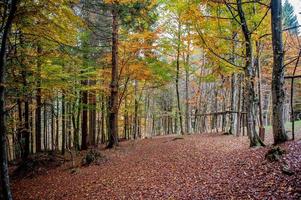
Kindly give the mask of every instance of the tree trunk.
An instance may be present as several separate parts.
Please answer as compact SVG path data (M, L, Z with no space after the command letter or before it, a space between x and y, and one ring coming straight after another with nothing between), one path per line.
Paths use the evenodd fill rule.
M96 110L96 96L95 91L92 91L88 93L89 99L88 97L89 107L89 144L91 145L95 145L96 143ZM95 85L95 81L89 81L89 85Z
M118 144L118 24L117 7L116 9L114 4L113 6L112 13L112 71L111 84L110 86L111 92L109 104L109 142L107 146L107 148L111 148Z
M258 100L259 122L259 135L262 141L264 141L265 133L265 129L263 125L262 105L262 100L261 83L261 70L260 53L260 47L261 45L259 41L257 41L256 44L256 62L257 78L258 96Z
M177 115L179 116L180 124L180 133L183 134L184 134L183 127L181 108L180 99L179 86L179 82L180 64L180 52L181 34L181 24L179 21L178 26L178 31L177 50L176 67L176 87L177 105Z
M241 84L242 86L242 81L243 79L241 74L239 74L238 77L238 98L237 102L238 100L237 111L237 121L236 136L240 136L241 135L240 130L241 132L241 114L242 116L241 112L242 108L241 110L242 104L241 98L242 94L242 89Z
M138 90L138 82L136 79L134 82L134 123L133 127L134 135L134 139L137 139L138 133L138 105L139 107L138 102L138 94L137 96Z
M233 134L234 136L237 132L237 113L234 112L237 112L237 76L236 74L232 74L231 81L231 109L232 113L230 113L230 125L229 134Z
M24 138L24 142L22 142L23 149L24 151L22 157L24 159L26 159L30 153L30 129L29 114L30 116L29 109L29 98L27 92L25 92L24 97L24 128L22 124L22 132L21 133L22 137L22 141ZM22 80L22 84L25 91L29 90L28 89L27 76L27 67L28 66L24 65L24 56L22 53L21 56L20 63L22 68L21 72ZM22 48L24 48L23 43L24 45L22 35L21 33L19 38L21 47ZM22 119L20 122L22 123L22 122ZM20 103L19 101L18 104Z
M78 97L76 101L73 105L72 121L73 127L73 132L74 138L73 145L75 149L76 150L80 150L79 132L80 118L81 108L80 103L81 105L81 99L80 95L77 94L77 98Z
M185 74L185 103L186 107L185 112L185 126L186 130L185 130L188 135L190 132L190 117L189 112L190 114L189 101L189 72L188 68L189 62L189 55L187 55L187 64Z
M29 109L29 104L27 96L25 99L24 105L25 103L24 107L26 108L24 108L25 114L24 112L25 118L24 116L25 123L24 121L25 125L25 129L23 133L24 135L25 141L24 154L24 158L27 158L29 156L30 152L30 129L29 114L30 116Z
M42 148L41 147L41 105L42 107L41 98L41 61L40 57L42 53L42 49L40 45L38 45L37 50L38 55L37 66L37 80L36 99L36 115L35 113L36 119L36 152L41 152Z
M233 113L230 113L230 125L229 134L233 134L233 135L237 134L237 113L234 113L235 112L237 111L237 74L233 73L231 79L231 110ZM232 43L232 52L231 59L234 64L236 60L235 52L237 50L235 49L236 45L237 45L235 41L237 37L237 33L234 32L232 38L233 42Z
M127 95L125 95L124 101L125 105L123 106L125 106L124 117L124 137L125 139L129 139L128 134L128 129L129 121L128 117L129 119L128 114L128 108L127 99Z
M255 96L255 85L254 83L255 75L254 71L253 54L251 36L251 34L248 28L246 19L242 8L242 4L241 0L237 0L237 4L238 12L245 41L246 58L245 69L245 75L246 77L245 82L246 80L245 87L245 104L247 115L247 133L249 137L250 141L250 145L251 147L258 146L262 146L264 145L260 138L259 137L256 131L256 119L255 115L256 111L255 107L256 103Z
M16 150L16 158L23 157L24 157L24 146L22 142L23 128L24 130L23 123L23 116L22 101L20 97L17 101L18 112L18 116L17 131L17 144L15 148Z
M55 147L56 145L56 150L59 150L59 113L60 115L59 108L59 96L57 96L57 100L56 98L57 104L57 108L56 106L57 111L56 124L56 142ZM58 95L60 94L56 94Z
M283 59L284 55L282 37L282 0L274 0L271 2L272 30L272 34L273 56L273 64L272 87L272 91L273 113L273 118L272 123L274 139L274 143L277 144L287 141L288 138L285 131L284 122L284 107L285 95L283 87L284 83L284 61Z
M7 161L7 132L6 121L5 98L5 87L6 81L5 83L6 69L6 58L7 42L9 34L17 8L17 0L12 0L9 9L10 9L8 17L6 21L1 23L5 23L4 27L3 28L1 45L0 54L0 131L0 150L1 174L2 195L5 200L11 200L12 196L9 184L8 164Z
M54 115L54 111L52 108L51 117L51 150L54 151L54 134L55 124Z
M43 115L43 123L44 127L43 131L44 135L43 133L44 139L43 137L44 141L44 151L47 151L48 149L48 124L47 109L46 104L44 101L43 112L44 110Z
M85 150L88 149L88 113L87 109L88 101L88 94L86 90L85 90L81 92L82 96L82 122L81 126L82 130L82 139L81 150ZM87 86L87 82L85 79L83 82L84 87L86 84Z
M66 113L65 108L66 110L65 101L65 95L63 90L62 97L62 106L61 104L62 108L62 152L61 152L63 156L65 154L66 142Z
M106 116L105 118L106 114L106 111L105 106L106 96L105 98L104 94L102 94L101 110L101 143L104 144L106 140L106 132L105 134L106 126L105 128L106 120L105 122Z

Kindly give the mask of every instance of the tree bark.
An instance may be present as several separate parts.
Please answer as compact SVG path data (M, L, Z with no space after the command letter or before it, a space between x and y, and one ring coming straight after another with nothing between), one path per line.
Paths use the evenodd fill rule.
M236 74L232 74L231 79L231 111L233 111L234 112L230 114L230 125L229 134L237 135L237 113L233 113L237 111L237 76Z
M95 91L91 91L88 93L89 99L88 97L89 107L89 144L91 145L95 145L96 143L96 96ZM89 85L95 85L95 81L89 81Z
M136 80L134 80L134 123L133 127L134 135L134 139L137 139L138 133L138 105L139 107L138 102L138 94L137 96L138 90L138 81Z
M260 41L257 41L256 44L256 62L257 78L258 96L258 100L259 122L259 135L262 140L263 141L264 141L265 133L265 129L263 125L262 105L262 100L261 83L261 70L260 53L260 48L261 46Z
M242 8L242 4L241 0L237 0L237 6L239 18L240 18L241 26L245 41L246 59L245 68L244 70L246 78L245 79L246 83L245 84L245 104L247 115L247 133L249 137L250 141L250 145L251 147L258 146L262 146L264 145L260 138L259 137L256 131L256 119L255 115L256 111L255 107L256 103L255 96L255 86L254 82L255 80L255 76L253 58L253 51L252 47L251 34L248 28L248 27L244 12Z
M80 124L80 118L81 108L80 103L81 105L81 99L80 95L79 96L77 92L77 97L78 97L76 101L74 102L73 107L72 120L73 128L73 132L74 138L73 145L75 149L76 150L80 150L79 132ZM78 93L80 94L80 92Z
M55 127L54 112L53 108L52 106L51 119L51 151L54 151L54 131Z
M105 104L106 98L103 93L101 96L102 97L101 108L101 143L104 144L106 140L106 131L105 133L106 128L105 126L106 124L106 120L105 122L106 117L106 113Z
M272 123L274 139L274 143L277 144L287 141L288 138L285 131L284 122L284 107L285 95L283 87L284 83L284 61L283 59L284 55L282 37L282 0L273 0L271 3L271 11L272 21L271 25L272 29L272 35L273 57L273 64L272 87L273 117Z
M37 80L36 99L36 115L35 113L36 119L36 124L35 122L36 128L35 126L36 134L36 152L40 152L42 151L41 144L41 105L42 107L41 98L41 62L41 58L40 58L42 51L42 49L40 45L38 45L37 50L38 55L37 66Z
M185 78L185 106L186 104L185 113L185 126L186 130L185 130L188 135L190 132L190 114L189 97L189 73L190 55L190 41L188 44L188 52L186 57L186 61ZM190 36L190 31L189 29L188 35Z
M237 116L237 126L236 131L237 129L236 136L240 136L241 135L240 130L241 132L241 117L242 113L241 115L242 107L241 109L242 105L241 97L242 95L242 81L243 79L241 74L239 74L238 77L238 98L237 113L238 111Z
M58 95L60 94L57 94L57 98L56 101L57 103L56 108L57 112L56 123L56 141L55 143L57 144L55 144L57 152L59 149L59 114L60 116L59 107L59 97Z
M3 21L4 25L3 32L1 32L2 36L1 46L0 51L0 131L0 150L1 174L2 195L5 200L11 200L12 196L9 183L8 165L7 156L7 132L6 121L5 98L5 87L6 79L5 81L6 71L6 58L7 42L13 21L16 13L17 7L17 0L12 0L9 7L9 13L6 22Z
M62 108L62 150L61 152L63 156L65 154L66 144L66 112L65 99L65 95L63 90L62 97L62 106L61 104Z
M183 136L184 133L183 126L182 114L181 109L180 99L179 86L179 82L180 64L180 54L181 32L181 24L182 23L178 22L178 28L177 49L176 67L176 87L177 105L177 115L179 116L180 124L180 132Z
M81 92L82 98L82 122L81 126L82 130L82 139L81 150L85 150L88 149L88 113L87 109L88 101L88 94L85 90ZM83 82L84 87L86 84L87 86L87 82L85 79Z
M112 10L112 65L111 84L110 86L111 92L109 104L109 141L107 147L107 148L111 148L118 144L118 17L118 13L117 9L114 4Z
M28 66L24 65L24 56L21 51L21 57L20 61L21 67L21 76L22 84L24 92L22 95L24 97L23 102L24 100L24 124L23 126L22 120L23 119L19 117L19 119L21 119L22 129L21 133L22 143L22 149L24 150L23 152L22 159L26 159L28 156L30 152L30 131L29 114L30 116L29 109L29 100L27 92L24 91L27 91L28 89L27 76L27 67ZM21 48L24 48L23 44L23 38L21 32L19 37L20 43ZM22 105L20 105L20 99L18 99L18 106L19 104L22 108ZM18 113L21 114L22 116L22 113ZM24 143L23 141L24 138Z
M127 96L126 94L124 100L125 106L124 104L125 109L124 114L124 137L125 139L129 139L128 134L128 129L129 121L128 117L129 119L128 114L128 107L127 100Z
M231 111L237 111L237 74L233 73L231 77ZM237 113L231 113L230 116L230 125L229 134L233 134L233 135L237 134ZM235 52L237 50L235 49L236 45L237 45L235 41L237 37L237 33L233 32L232 41L233 39L232 46L232 52L231 59L234 64L236 60Z
M43 111L43 121L44 129L43 127L44 145L44 151L47 151L48 149L48 120L47 111L46 102L44 102Z

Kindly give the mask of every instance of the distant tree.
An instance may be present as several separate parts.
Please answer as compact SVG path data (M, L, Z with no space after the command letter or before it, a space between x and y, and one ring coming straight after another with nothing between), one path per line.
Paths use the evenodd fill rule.
M298 35L299 33L299 29L296 27L300 26L299 25L296 14L295 14L293 6L290 4L288 0L286 0L283 6L283 22L284 28L293 28L289 30L291 34L292 33ZM295 26L296 28L294 28Z

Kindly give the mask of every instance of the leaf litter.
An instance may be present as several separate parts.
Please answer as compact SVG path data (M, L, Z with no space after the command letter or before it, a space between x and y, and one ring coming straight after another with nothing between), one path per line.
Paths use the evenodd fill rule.
M121 142L119 148L101 151L106 158L106 162L81 168L77 173L71 173L66 170L67 164L54 169L50 169L47 173L30 178L13 180L12 187L15 200L60 199L72 200L83 199L261 199L301 199L301 142L288 142L280 146L286 152L275 162L268 161L264 156L273 147L250 149L247 137L235 137L230 135L210 134L185 135L182 139L178 139L174 136L153 138L136 141Z

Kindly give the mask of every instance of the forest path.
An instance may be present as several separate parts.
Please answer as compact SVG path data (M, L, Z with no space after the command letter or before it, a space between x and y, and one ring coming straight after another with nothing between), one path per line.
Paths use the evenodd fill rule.
M282 146L288 152L280 162L274 163L267 162L263 157L269 148L249 149L247 137L237 137L212 134L185 135L183 139L173 140L174 136L125 142L120 143L120 147L113 150L107 150L103 152L108 160L101 164L88 167L81 167L77 173L71 174L70 170L66 170L66 166L48 171L48 174L38 176L31 179L24 179L13 183L13 191L15 199L48 199L72 200L81 199L208 199L298 199L301 195L301 142L289 142ZM290 165L295 174L291 176L285 175L280 171L285 159Z

